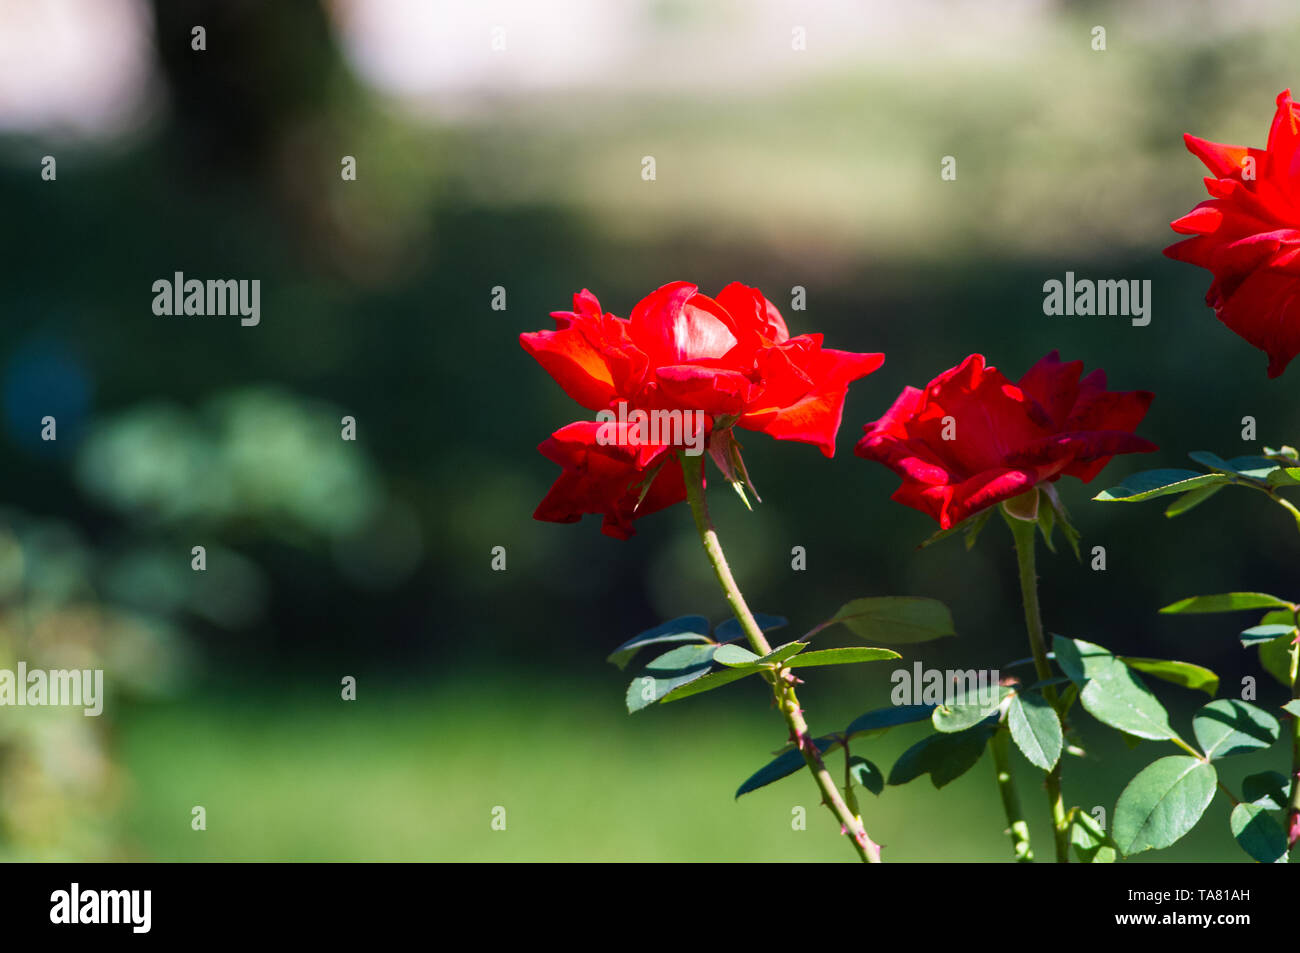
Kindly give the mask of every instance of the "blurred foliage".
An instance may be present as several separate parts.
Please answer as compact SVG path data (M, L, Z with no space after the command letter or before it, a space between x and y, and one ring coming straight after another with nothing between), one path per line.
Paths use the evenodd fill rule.
M0 513L0 668L13 672L22 660L31 669L103 670L103 714L87 717L81 707L4 708L0 724L0 859L111 859L123 850L113 824L125 778L109 743L114 710L126 699L163 698L184 683L188 650L179 630L166 615L114 606L98 598L96 580L109 563L64 522L7 511Z

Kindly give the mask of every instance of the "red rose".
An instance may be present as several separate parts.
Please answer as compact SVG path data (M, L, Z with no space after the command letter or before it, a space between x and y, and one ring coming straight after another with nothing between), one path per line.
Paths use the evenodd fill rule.
M628 320L603 312L595 296L585 290L574 297L574 311L553 313L558 329L521 334L521 344L577 402L597 414L602 423L571 425L542 445L543 453L566 469L535 515L542 520L572 521L586 511L606 514L605 532L625 536L634 517L656 509L682 499L680 465L669 458L673 449L703 450L703 439L730 479L736 462L731 429L739 427L817 446L831 457L849 383L879 368L884 356L824 349L820 333L791 337L779 310L757 290L732 282L714 299L701 294L693 283L675 282L662 287L637 304ZM642 484L655 466L663 466L641 502L628 488ZM648 431L632 418L639 413L651 418Z
M933 516L945 530L981 510L1016 496L1043 482L1069 475L1089 483L1115 454L1154 451L1156 446L1132 432L1144 417L1154 395L1146 391L1108 392L1104 371L1098 370L1081 379L1082 361L1062 363L1054 350L1032 367L1016 385L976 353L935 379L922 391L908 386L881 420L868 425L856 448L856 455L883 463L904 478L893 499Z
M881 366L884 356L823 349L821 334L790 336L779 310L757 290L732 282L714 299L698 293L696 285L678 281L662 287L636 305L627 321L602 311L595 296L585 290L574 297L574 311L553 313L558 330L521 334L521 344L575 400L593 412L614 409L622 401L634 409L701 411L713 422L764 432L775 438L813 443L831 458L848 384Z
M626 442L605 442L597 439L598 422L579 421L560 429L538 447L543 455L564 469L534 513L534 519L553 522L576 522L586 513L603 513L602 533L624 540L633 534L632 520L686 500L681 464L668 447L634 447Z
M1215 277L1205 298L1223 324L1269 356L1268 377L1279 377L1300 349L1300 112L1287 89L1277 97L1277 107L1265 150L1212 143L1186 134L1186 145L1211 171L1204 181L1212 198L1199 204L1191 213L1171 223L1177 233L1195 236L1164 249L1168 257L1209 269Z

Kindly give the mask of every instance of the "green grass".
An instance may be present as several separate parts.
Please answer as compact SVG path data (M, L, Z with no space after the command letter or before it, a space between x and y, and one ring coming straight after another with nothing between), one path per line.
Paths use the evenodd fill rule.
M762 685L741 687L629 717L620 707L616 684L567 692L550 682L462 680L423 693L383 688L362 678L356 702L341 702L330 686L317 698L260 694L204 698L122 711L118 726L118 748L130 778L124 834L134 856L157 860L482 861L849 861L853 855L818 802L813 782L802 773L735 801L734 789L783 742L781 720L764 705ZM1005 860L1009 856L988 755L967 775L938 792L924 779L874 796L861 794L868 828L892 861ZM1224 830L1199 831L1176 859L1240 859ZM899 751L925 733L914 725L860 746L887 771ZM1017 768L1027 811L1040 809L1036 778L1026 763ZM207 830L191 830L191 807L206 807ZM807 830L792 830L792 810L806 808ZM492 830L492 810L506 808L506 830ZM1046 832L1034 826L1040 856L1050 850ZM1175 850L1142 858L1175 860Z

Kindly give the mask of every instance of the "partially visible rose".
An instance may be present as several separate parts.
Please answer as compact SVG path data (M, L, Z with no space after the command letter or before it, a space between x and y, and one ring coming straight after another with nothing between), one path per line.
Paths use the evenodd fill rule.
M1211 270L1215 277L1205 298L1223 324L1269 356L1268 377L1278 377L1300 350L1300 110L1286 89L1277 98L1277 106L1265 150L1214 143L1186 134L1186 147L1205 164L1212 174L1204 179L1210 198L1170 225L1177 233L1194 236L1164 249L1166 256Z
M556 330L521 334L521 344L575 401L598 415L602 422L576 423L557 431L540 450L565 469L535 514L536 519L569 522L590 511L605 515L605 533L626 539L634 519L685 498L677 450L701 451L701 440L729 480L745 482L733 428L753 429L778 439L811 443L831 458L849 384L879 368L884 355L824 349L820 333L791 337L779 310L756 289L732 282L714 299L699 293L696 285L677 281L662 287L638 303L627 320L603 311L595 296L585 290L575 296L572 312L555 312ZM610 421L626 421L640 412L677 414L682 428L646 439L639 429Z
M930 515L946 530L984 509L1017 496L1042 483L1073 475L1087 484L1115 454L1155 451L1155 445L1133 434L1154 396L1146 391L1107 392L1105 372L1098 370L1081 379L1082 361L1062 362L1053 350L1014 384L977 353L933 380L923 391L907 386L883 418L867 426L855 452L859 456L885 464L904 479L891 498Z

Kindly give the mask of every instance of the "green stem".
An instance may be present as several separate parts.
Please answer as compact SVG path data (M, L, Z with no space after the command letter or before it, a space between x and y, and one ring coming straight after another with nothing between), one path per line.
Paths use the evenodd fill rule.
M1291 722L1292 732L1291 744L1292 756L1290 780L1291 794L1287 812L1287 835L1289 848L1293 854L1300 841L1300 717L1294 717ZM1300 642L1293 642L1290 654L1290 683L1292 700L1300 699ZM1300 510L1288 500L1278 494L1274 488L1264 490L1271 499L1287 510L1295 520L1298 529L1300 529ZM1300 609L1294 609L1293 614L1293 637L1300 639Z
M765 674L773 690L773 697L789 728L791 740L798 748L821 793L823 802L836 818L862 861L872 863L880 862L880 848L869 837L860 818L847 805L813 741L796 694L793 675L789 668L783 666ZM738 587L727 562L708 512L703 479L703 457L680 454L687 498L704 548L728 603L754 651L761 655L769 654L771 649Z
M999 791L1008 825L1008 830L1016 862L1025 863L1033 861L1028 827L1023 814L1011 771L1009 752L1009 731L1005 725L999 725L991 741L991 748Z
M1300 841L1300 715L1291 720L1292 736L1291 742L1292 750L1291 794L1287 817L1288 846L1294 854ZM1300 699L1300 641L1292 643L1290 660L1291 699ZM1300 625L1296 633L1300 638ZM1300 612L1296 616L1300 621ZM1300 855L1293 859L1300 860Z
M1295 852L1300 840L1300 715L1291 720L1292 735L1291 740L1292 757L1290 777L1291 793L1287 813L1287 823L1286 827L1289 851L1297 856L1291 859L1300 859L1300 853ZM1293 609L1293 642L1291 647L1289 673L1292 700L1300 699L1300 608ZM1274 491L1269 492L1270 497L1290 512L1300 529L1300 509Z
M1233 808L1237 807L1240 802L1228 787L1221 781L1216 781L1217 787L1225 796ZM1199 760L1205 760L1203 757Z
M1300 510L1291 502L1278 494L1273 490L1268 490L1267 492L1271 499L1275 501L1289 512L1294 519L1298 528L1300 528Z
M1015 541L1027 634L1038 678L1043 683L1053 678L1047 651L1037 592L1037 577L1035 565L1036 523L1018 519L1004 513ZM1045 784L1053 825L1056 863L1069 863L1069 831L1061 787L1061 764L1060 759L1047 775ZM1064 725L1065 720L1055 686L1048 684L1042 688L1044 697L1057 713Z

